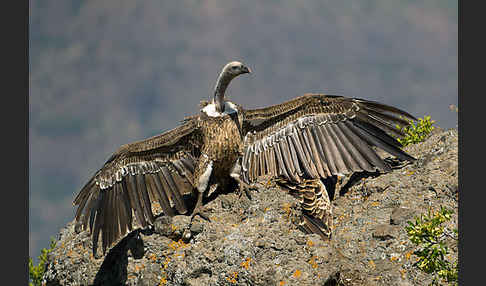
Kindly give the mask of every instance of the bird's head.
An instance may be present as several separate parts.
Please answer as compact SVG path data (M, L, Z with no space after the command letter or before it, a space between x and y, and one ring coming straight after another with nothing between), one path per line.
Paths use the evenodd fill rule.
M233 77L235 77L239 75L247 73L251 73L251 70L246 66L240 62L236 61L232 61L224 66L222 73L230 75Z

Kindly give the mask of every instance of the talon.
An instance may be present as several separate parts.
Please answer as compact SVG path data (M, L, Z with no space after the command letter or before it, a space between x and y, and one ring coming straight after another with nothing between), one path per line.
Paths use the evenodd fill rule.
M240 185L239 190L239 196L241 197L244 192L245 194L250 201L252 199L249 191L250 189L250 187L247 187Z
M245 194L250 201L251 199L250 190L256 191L258 190L258 186L254 183L248 184L240 180L238 180L239 188L239 194L240 198L243 193L245 193Z
M198 215L203 219L209 222L211 222L211 221L208 215L204 213L204 208L202 207L196 207L191 215L191 221Z
M193 220L196 215L198 215L202 218L210 222L210 220L208 216L203 212L204 208L202 204L202 197L203 193L201 192L198 193L198 198L196 204L196 205L191 215L191 221Z

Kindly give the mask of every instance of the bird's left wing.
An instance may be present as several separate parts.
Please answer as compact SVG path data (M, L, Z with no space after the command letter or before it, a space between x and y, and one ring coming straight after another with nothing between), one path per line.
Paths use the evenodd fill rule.
M331 236L332 222L332 209L328 192L333 192L335 176L360 171L390 170L389 166L377 154L372 146L378 147L399 158L412 161L413 158L400 149L401 144L387 133L399 136L404 135L395 125L404 126L410 123L402 118L415 119L413 116L399 109L376 102L361 99L319 94L307 94L281 104L255 110L242 110L244 142L244 151L237 177L242 178L245 183L252 183L262 176L274 178L277 184L283 189L288 191L300 200L303 211L300 226L305 232L316 233L324 238Z
M299 182L304 178L314 179L346 174L357 171L389 170L389 166L381 159L371 147L375 146L401 159L415 160L401 149L401 144L389 134L400 136L404 135L395 125L404 126L410 124L406 119L416 119L412 115L397 108L368 100L320 94L306 94L283 103L265 108L243 111L244 154L241 163L241 176L247 184L256 181L260 176L283 177L290 181Z

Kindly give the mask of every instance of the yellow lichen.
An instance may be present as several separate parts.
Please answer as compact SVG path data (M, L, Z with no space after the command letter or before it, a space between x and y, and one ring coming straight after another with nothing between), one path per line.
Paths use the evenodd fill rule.
M168 247L172 249L172 250L176 250L178 246L177 243L178 242L173 241L169 243Z
M287 221L290 217L291 211L291 204L289 203L285 203L282 205L282 209L285 211L286 217L285 217Z
M226 277L226 280L233 284L236 284L237 282L238 273L237 272L233 272L229 277Z
M251 260L251 258L248 258L240 264L240 266L246 268L244 269L248 270Z
M168 265L171 260L168 256L165 261L164 260L163 265L164 269L167 269Z
M162 276L160 280L159 281L159 285L158 283L159 286L167 284L167 280L165 276L163 278Z
M181 240L183 239L179 239L178 242L178 244L180 248L184 248L188 246L189 244L190 243L186 243Z
M376 266L373 260L369 260L369 262L368 262L370 267L373 269L377 268L376 267Z
M317 257L316 256L312 256L308 263L311 264L312 268L314 268L314 269L318 267L318 266L315 260L316 260Z
M138 265L137 263L135 266L135 272L139 272L142 268L143 270L143 267Z
M295 269L295 271L292 276L292 277L297 278L301 277L302 273L298 268L296 271Z

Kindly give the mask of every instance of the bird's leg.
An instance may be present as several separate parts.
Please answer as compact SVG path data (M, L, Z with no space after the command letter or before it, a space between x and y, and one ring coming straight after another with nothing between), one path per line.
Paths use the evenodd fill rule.
M203 206L202 202L203 198L203 192L198 192L198 196L196 204L194 209L191 215L191 220L194 219L195 216L198 215L204 219L208 221L210 221L209 217L203 212Z
M238 187L237 191L240 197L244 192L245 194L249 200L251 200L250 191L251 190L256 190L257 188L253 185L248 184L243 181L238 177L239 178L234 178L237 182L238 183Z
M249 191L252 190L257 190L257 185L253 183L249 184L243 181L240 176L241 166L239 162L237 162L234 166L230 174L230 178L231 177L237 181L239 194L240 196L244 193L246 194L247 198L251 200L251 197Z
M198 167L200 170L204 170L197 180L197 184L198 196L197 200L196 205L191 215L191 219L198 215L207 220L210 221L207 215L203 214L203 208L202 204L204 192L207 190L213 169L213 161L209 160L208 156L203 154L203 159Z

